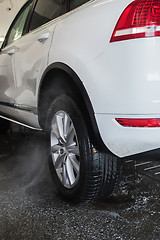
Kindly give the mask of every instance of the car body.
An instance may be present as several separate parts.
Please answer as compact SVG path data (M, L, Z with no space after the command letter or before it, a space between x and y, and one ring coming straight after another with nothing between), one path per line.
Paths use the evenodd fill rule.
M61 94L61 89L68 87L67 94L77 99L77 104L83 115L93 144L99 149L104 149L119 158L126 157L160 148L160 130L159 126L160 112L160 70L159 55L160 41L158 25L160 5L148 0L138 0L134 1L128 0L121 1L117 0L63 1L53 1L55 5L55 11L52 17L52 1L37 1L28 1L18 14L8 31L0 53L0 111L2 117L36 129L45 129L45 119L50 99L50 89L52 89L52 95ZM123 29L119 28L120 23L128 9L138 7L142 10L141 4L145 6L149 3L151 15L158 15L156 22L141 24L137 27L129 26ZM53 80L58 76L64 74L68 76L67 80ZM37 18L41 16L38 11L44 12L43 21ZM51 17L47 20L46 11ZM48 92L48 99L43 98Z

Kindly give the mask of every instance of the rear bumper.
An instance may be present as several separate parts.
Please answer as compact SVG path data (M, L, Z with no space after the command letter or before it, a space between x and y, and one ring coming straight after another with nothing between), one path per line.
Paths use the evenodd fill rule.
M130 127L124 127L119 124L115 119L120 117L125 118L160 118L160 114L158 115L121 115L101 114L97 114L95 115L99 130L101 137L103 141L106 146L112 153L121 158L135 155L140 154L151 151L160 148L160 128L158 127L152 128ZM158 155L157 151L155 151L155 155ZM154 156L154 151L153 152L152 156L153 154Z

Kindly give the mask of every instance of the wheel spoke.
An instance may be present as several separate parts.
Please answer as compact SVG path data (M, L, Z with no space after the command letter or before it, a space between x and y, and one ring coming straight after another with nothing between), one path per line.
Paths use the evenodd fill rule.
M64 126L63 132L64 130L63 134L64 132L64 137L66 138L68 133L70 124L70 120L68 116L66 115L68 114L64 114L63 122Z
M69 157L67 157L66 162L66 171L70 186L71 184L72 186L76 179L75 178L75 177L73 169L73 166L71 162Z
M57 125L54 121L54 123L52 123L51 128L52 134L54 134L57 139L57 141L60 137L59 131L58 130Z
M73 139L74 139L75 134L75 130L73 124L71 124L69 128L68 133L66 139L68 147L69 146L75 143Z
M52 146L51 145L51 149L52 153L55 153L62 148L60 145L57 144Z
M51 140L51 148L53 145L57 145L58 144L58 140L53 131L52 129L51 132L51 136L50 134Z
M64 126L63 119L64 113L63 115L61 114L62 115L59 114L57 115L56 116L56 121L59 134L60 138L65 142L64 133Z
M74 155L80 156L79 149L79 147L77 146L69 146L67 149L68 152L71 153L76 154Z
M80 167L80 163L74 155L72 156L70 155L68 156L76 173L77 174L79 174Z
M57 160L56 158L54 165L55 163L55 169L57 169L61 167L64 159L65 157L65 155L61 155L63 156L58 156Z

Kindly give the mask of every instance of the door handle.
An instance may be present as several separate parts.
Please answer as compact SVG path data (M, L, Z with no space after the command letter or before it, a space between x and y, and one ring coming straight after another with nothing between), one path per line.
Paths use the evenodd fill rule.
M38 39L38 40L40 43L44 43L49 37L49 33L45 33L41 35Z
M18 50L15 48L11 49L6 53L11 56L12 55Z

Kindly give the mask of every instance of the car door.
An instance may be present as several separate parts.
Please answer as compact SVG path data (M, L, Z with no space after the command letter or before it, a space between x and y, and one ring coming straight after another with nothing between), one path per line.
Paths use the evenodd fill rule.
M36 4L30 21L29 32L22 38L15 42L15 46L18 50L15 54L15 64L16 90L15 103L18 109L20 116L21 121L26 124L36 127L38 126L37 103L39 83L44 72L47 67L48 61L48 56L51 43L55 28L57 23L56 19L65 12L65 0L38 0Z
M8 117L12 117L17 116L17 112L15 106L16 87L15 72L14 64L15 62L15 54L18 49L17 48L15 43L18 39L22 37L25 24L31 7L32 1L29 1L22 9L18 14L14 21L13 22L8 32L0 53L0 111L2 115L6 115Z

